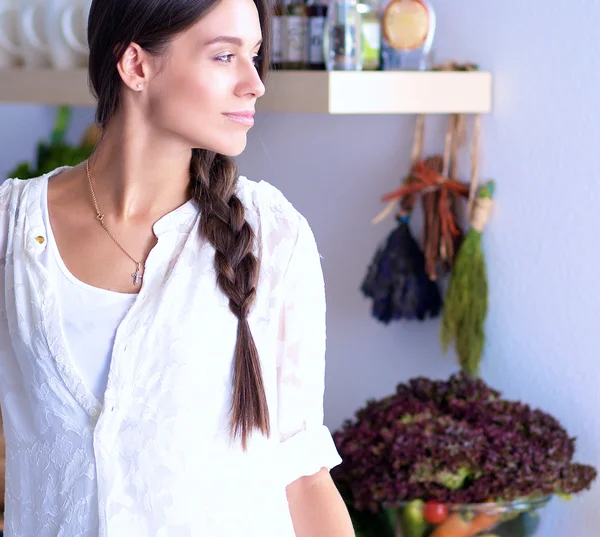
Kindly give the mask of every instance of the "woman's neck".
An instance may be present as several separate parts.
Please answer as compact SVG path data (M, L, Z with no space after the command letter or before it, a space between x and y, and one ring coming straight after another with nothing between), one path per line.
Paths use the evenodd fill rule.
M191 150L183 146L181 142L176 143L147 130L140 121L136 123L118 120L110 123L89 162L90 175L102 212L110 214L113 220L127 221L145 219L157 219L185 203L189 198L189 170L191 155Z

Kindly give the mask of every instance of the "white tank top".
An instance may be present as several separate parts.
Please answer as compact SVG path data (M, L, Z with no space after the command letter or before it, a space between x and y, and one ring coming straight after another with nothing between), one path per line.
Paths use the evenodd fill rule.
M62 331L74 365L78 371L86 386L102 404L107 384L109 368L117 329L138 295L119 293L93 287L80 281L72 275L62 260L50 225L47 200L47 181L42 199L42 213L47 233L48 247L45 249L41 260L55 284L61 319Z

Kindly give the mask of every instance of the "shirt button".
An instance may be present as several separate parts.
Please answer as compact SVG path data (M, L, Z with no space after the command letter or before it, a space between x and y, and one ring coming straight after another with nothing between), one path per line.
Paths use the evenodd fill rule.
M94 417L96 416L98 412L95 408L91 408L89 411L89 415L92 417Z
M56 357L56 362L60 364L64 363L63 362L63 360L62 355L61 357L60 355Z
M45 240L46 239L42 236L37 236L35 240L40 244L44 244Z

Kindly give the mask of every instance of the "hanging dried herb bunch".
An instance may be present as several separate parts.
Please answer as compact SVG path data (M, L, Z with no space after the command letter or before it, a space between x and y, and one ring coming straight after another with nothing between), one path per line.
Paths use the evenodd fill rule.
M378 248L361 286L362 293L373 301L371 310L373 317L386 324L394 320L422 320L439 315L442 304L441 294L435 282L431 281L426 272L424 254L412 234L410 227L410 220L413 210L418 199L416 193L408 193L400 199L393 201L386 209L385 214L396 210L396 227ZM411 161L414 165L422 151L424 116L418 116L416 123ZM411 173L404 181L405 188L412 188L415 180Z

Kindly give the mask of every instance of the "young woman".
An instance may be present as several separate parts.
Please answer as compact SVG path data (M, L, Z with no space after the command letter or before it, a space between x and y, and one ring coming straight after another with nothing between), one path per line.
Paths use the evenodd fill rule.
M91 160L29 181L7 180L0 188L0 391L7 447L6 537L350 537L353 533L348 514L327 471L341 461L323 420L325 325L324 284L315 240L307 222L275 187L238 177L231 157L243 151L257 101L265 91L261 78L267 67L270 22L268 0L93 0L89 21L90 81L98 101L97 120L103 135Z

